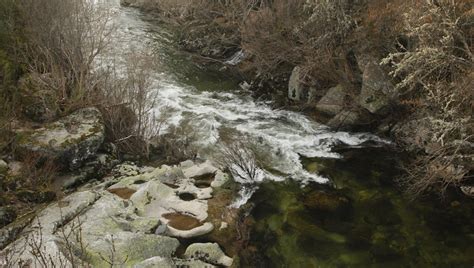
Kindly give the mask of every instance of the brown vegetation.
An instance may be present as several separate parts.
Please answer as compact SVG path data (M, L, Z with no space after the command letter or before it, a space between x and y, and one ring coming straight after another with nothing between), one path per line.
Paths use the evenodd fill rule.
M24 61L35 85L45 87L54 94L58 112L67 113L83 106L94 104L98 91L96 87L98 78L93 76L92 71L94 60L107 46L113 29L109 24L111 17L108 10L103 8L91 1L59 0L24 0L19 2L27 42L24 49L25 59Z
M115 69L108 70L100 84L102 90L100 99L104 101L99 106L103 115L106 128L106 137L107 141L116 144L122 153L129 153L144 157L148 157L150 151L148 139L158 134L165 119L157 119L153 110L155 108L157 91L153 91L152 85L153 73L154 69L152 57L144 52L134 52L128 54L125 75L119 75Z
M353 91L351 95L357 95L362 81L361 72L367 60L384 60L386 70L393 69L394 82L399 82L397 88L401 96L397 111L389 116L392 121L407 121L427 118L427 131L419 140L394 131L396 140L406 148L415 149L415 155L407 168L408 179L402 181L410 193L416 195L431 190L443 192L446 187L468 183L472 173L472 115L473 61L472 50L473 42L472 1L441 0L437 1L413 0L408 1L371 0L357 1L293 0L255 1L251 0L223 1L195 0L183 1L148 0L149 6L184 26L181 37L183 46L206 56L221 58L230 56L222 51L235 51L242 47L248 56L241 68L260 84L271 81L271 94L285 96L287 80L294 66L300 66L303 73L302 81L307 87L317 89L319 97L329 88L341 83ZM208 54L209 46L221 51L214 55Z
M472 5L465 1L429 1L412 10L405 13L406 21L405 32L410 42L410 46L405 46L401 52L391 53L383 62L394 65L392 75L401 80L397 87L407 100L415 100L422 105L411 105L412 118L417 119L423 118L427 122L427 126L421 135L421 139L416 140L411 137L399 137L399 141L406 146L414 147L420 150L413 162L408 165L407 170L408 176L401 181L407 188L409 192L415 196L425 193L430 190L435 190L443 193L450 186L458 186L469 182L472 177L467 175L473 170L472 155L472 145L474 141L474 123L472 118L473 104L474 31L472 11Z
M0 174L0 186L1 206L12 204L22 207L28 208L29 204L50 201L56 197L50 182L58 174L52 161L45 160L33 155L20 156L15 150L15 130L21 128L33 130L83 107L95 106L101 110L106 128L106 141L115 143L120 154L131 154L138 157L147 157L150 151L147 139L157 134L161 122L155 121L152 110L155 96L151 89L151 73L153 69L151 57L143 53L130 53L125 77L119 77L114 70L97 68L98 56L102 54L110 43L115 27L113 23L110 9L89 0L6 0L0 2L0 159L11 161L21 158L24 162L22 170L15 176Z

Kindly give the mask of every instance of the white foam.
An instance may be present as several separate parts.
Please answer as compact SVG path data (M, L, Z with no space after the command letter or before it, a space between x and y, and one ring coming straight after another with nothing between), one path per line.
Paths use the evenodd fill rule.
M258 183L265 180L281 181L289 178L300 181L303 186L310 182L326 183L330 180L317 174L311 174L304 169L299 156L326 158L341 158L339 154L332 151L335 145L344 144L352 146L358 146L367 141L386 142L375 136L366 133L358 134L331 131L328 127L315 122L303 115L295 112L272 109L268 103L254 101L250 96L244 94L225 92L203 92L182 83L176 79L174 74L166 70L166 66L162 66L165 71L155 72L153 86L157 94L157 108L153 111L159 118L162 114L161 107L166 107L172 110L166 123L162 128L162 134L172 125L177 126L187 118L199 138L197 144L200 148L215 147L219 136L219 129L223 127L235 129L238 135L245 135L253 140L263 150L270 155L269 163L272 169L278 171L278 175L266 170L261 170L257 180L253 183ZM115 20L118 27L118 32L114 37L114 47L101 59L105 62L114 62L119 65L126 63L126 59L120 56L124 52L132 49L139 50L150 50L165 43L169 43L169 33L149 30L157 27L139 19L139 12L128 9L120 9ZM240 193L240 198L232 205L237 207L244 204L256 190L255 184L252 186L243 186ZM240 53L231 59L233 63L242 58Z
M229 205L230 208L239 208L247 203L253 195L258 189L258 186L253 186L243 185L239 191L238 196L234 202Z

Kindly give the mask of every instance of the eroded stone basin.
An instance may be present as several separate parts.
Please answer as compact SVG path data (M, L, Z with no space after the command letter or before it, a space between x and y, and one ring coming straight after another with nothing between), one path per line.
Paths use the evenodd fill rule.
M186 201L191 201L196 199L196 195L192 193L186 192L182 192L184 193L179 193L178 195L181 200Z
M108 189L107 191L118 196L123 199L130 199L130 198L136 191L136 190L128 188L116 188L112 189Z
M203 225L199 220L191 216L179 213L167 213L169 214L165 214L162 216L168 220L169 220L168 225L176 229L181 230L191 230L197 227L199 227Z

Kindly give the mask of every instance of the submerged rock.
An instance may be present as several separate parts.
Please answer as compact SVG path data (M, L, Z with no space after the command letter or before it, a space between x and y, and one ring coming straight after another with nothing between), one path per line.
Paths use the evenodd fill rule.
M53 159L63 167L73 170L79 168L85 160L96 153L104 139L104 127L102 120L101 113L95 108L86 108L77 111L72 114L52 123L46 125L42 128L35 130L23 131L17 134L17 146L19 150L23 155L32 154L36 154L47 159Z
M308 208L322 211L331 212L344 212L350 208L350 200L346 197L339 194L333 193L329 193L322 191L313 191L304 196L303 201L304 205Z

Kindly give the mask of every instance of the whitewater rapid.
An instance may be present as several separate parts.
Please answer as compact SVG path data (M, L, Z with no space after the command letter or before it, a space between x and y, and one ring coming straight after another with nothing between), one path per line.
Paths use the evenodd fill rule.
M269 165L273 171L262 169L260 175L252 184L242 180L241 198L235 201L234 206L239 206L245 203L256 189L259 182L266 180L282 181L291 178L306 186L309 182L326 183L331 179L307 172L300 161L301 156L312 158L338 158L342 156L332 150L337 145L358 146L368 141L379 143L386 142L375 136L365 133L336 132L296 112L272 109L270 103L256 101L250 97L250 94L237 87L233 91L199 90L194 86L179 79L175 69L168 68L166 64L171 56L168 52L170 46L175 46L172 33L162 28L158 24L143 19L143 15L138 10L120 7L115 0L112 6L116 31L111 49L102 60L112 61L119 66L126 64L125 51L143 51L151 55L159 67L151 74L153 95L157 99L153 112L159 119L163 112L163 107L170 111L160 133L165 134L171 125L178 126L187 120L198 138L194 144L199 149L201 158L213 159L213 155L206 155L208 148L217 146L221 129L232 129L234 137L247 137L269 155ZM229 59L229 64L234 64L233 59ZM190 60L187 64L193 64Z

